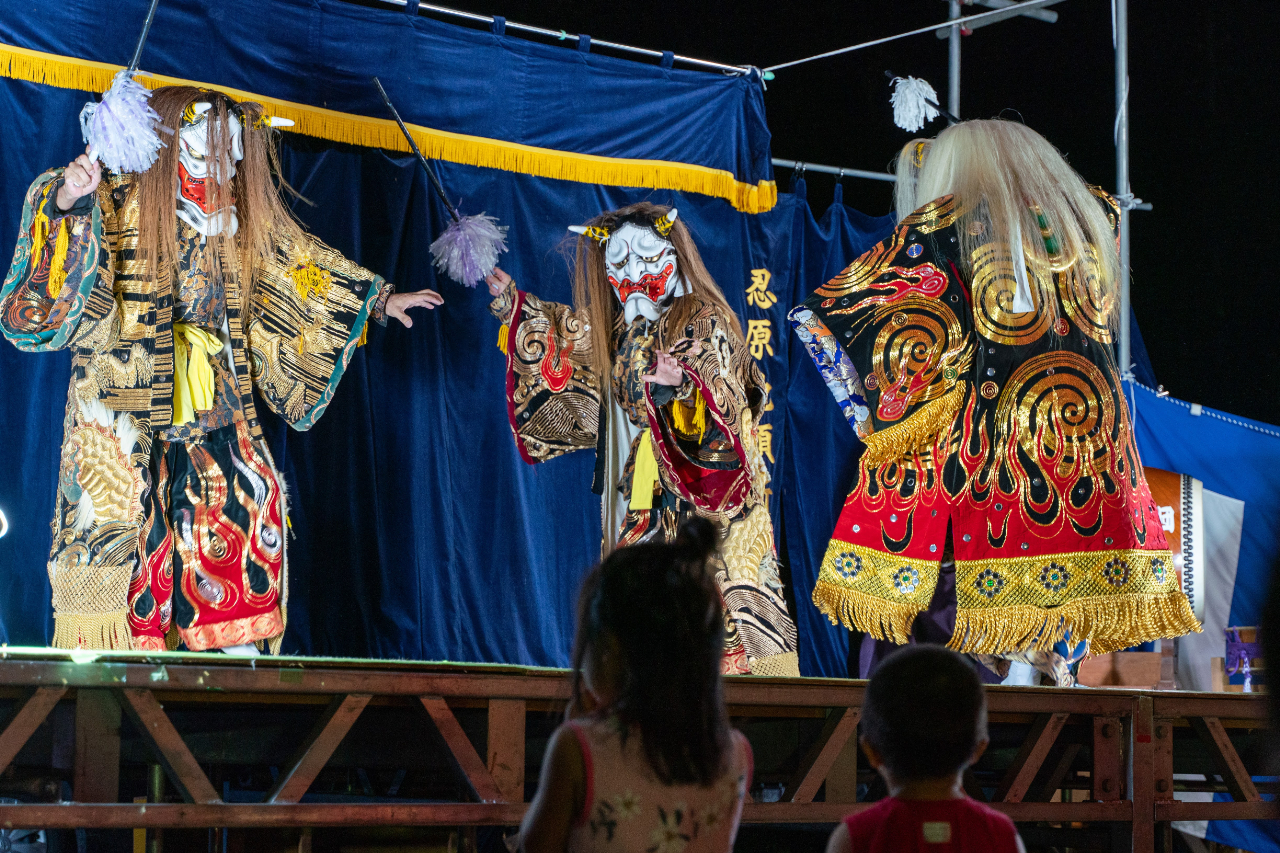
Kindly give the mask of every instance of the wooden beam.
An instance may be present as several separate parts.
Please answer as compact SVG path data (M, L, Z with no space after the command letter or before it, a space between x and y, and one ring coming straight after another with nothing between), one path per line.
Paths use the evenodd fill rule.
M1055 712L1038 716L1031 728L997 789L994 801L1014 803L1022 802L1068 717L1068 713Z
M856 731L861 711L861 707L848 707L832 709L818 738L807 752L782 794L782 800L787 802L810 803L848 742Z
M1153 765L1155 803L1174 801L1173 763L1174 729L1174 721L1170 719L1155 718L1154 722Z
M307 791L373 696L369 694L350 694L340 697L334 697L291 760L289 769L280 775L266 799L267 803L280 804L298 803Z
M1155 818L1160 821L1202 820L1280 820L1280 801L1230 802L1203 802L1175 801L1155 804Z
M852 734L828 772L825 783L825 801L829 803L844 803L851 804L857 801L858 778L857 780L860 748L856 734Z
M40 687L34 691L0 734L0 774L4 771L43 722L53 708L66 692L66 687Z
M490 701L488 709L487 768L504 801L515 803L524 802L525 778L525 743L526 701L496 699Z
M1077 743L1069 743L1064 746L1063 750L1041 789L1035 800L1039 802L1052 802L1053 795L1061 788L1063 780L1080 752L1082 751L1084 745Z
M424 695L418 698L434 723L456 767L464 776L481 803L500 803L505 799L488 769L443 698L438 696Z
M187 802L202 804L221 803L220 798L197 761L149 689L125 688L120 691L124 701L124 709L149 743L161 765Z
M1234 800L1238 802L1257 802L1261 799L1248 771L1245 767L1221 723L1220 718L1209 716L1189 718L1189 722L1203 743L1209 748L1210 754L1218 771Z
M1155 850L1156 833L1154 808L1155 800L1155 769L1153 703L1151 695L1139 695L1136 699L1132 722L1132 737L1130 761L1130 776L1133 781L1129 796L1133 804L1133 815L1131 829L1132 851Z
M75 739L73 766L73 798L82 803L115 803L119 798L121 705L111 691L99 689L79 689L76 696Z
M0 826L37 826L47 828L220 827L411 826L512 826L520 824L528 804L474 803L339 804L335 803L281 804L130 804L0 805ZM1133 813L1129 802L1105 803L996 803L991 806L1016 821L1128 821ZM750 803L744 806L743 821L749 823L836 823L846 815L875 805L871 803ZM1213 813L1205 808L1216 806L1226 815L1230 808L1244 806L1252 811L1239 817L1273 817L1280 809L1276 803L1177 803L1172 806L1200 807L1200 815Z
M1100 716L1093 719L1093 749L1091 775L1092 799L1105 802L1121 800L1124 776L1123 753L1121 742L1121 718Z

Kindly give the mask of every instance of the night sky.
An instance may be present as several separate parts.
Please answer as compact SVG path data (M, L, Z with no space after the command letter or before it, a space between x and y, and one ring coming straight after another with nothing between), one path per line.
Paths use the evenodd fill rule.
M1132 231L1133 302L1158 382L1178 398L1280 425L1280 330L1275 329L1280 275L1270 264L1280 253L1277 219L1270 205L1280 187L1272 120L1265 112L1276 108L1274 35L1280 28L1280 4L1270 0L1189 3L1130 0L1131 175L1134 193L1155 206L1153 212L1134 211ZM534 25L727 63L767 66L939 22L947 16L942 0L880 0L876 2L706 2L586 3L569 0L449 0L445 5ZM1115 99L1110 3L1100 0L1065 0L1055 24L1020 18L976 30L963 40L961 118L1016 116L1052 141L1088 181L1115 190L1115 157L1112 139ZM946 102L947 44L931 33L777 72L765 95L775 157L882 171L909 135L893 126L886 71L927 78ZM845 178L845 202L872 215L891 208L891 184ZM809 202L819 215L830 201L835 178L807 174ZM777 180L785 190L791 175L780 168ZM934 134L945 127L940 119L926 129Z

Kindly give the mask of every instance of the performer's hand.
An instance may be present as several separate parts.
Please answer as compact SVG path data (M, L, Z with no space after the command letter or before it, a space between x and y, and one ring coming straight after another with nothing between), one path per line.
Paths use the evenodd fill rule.
M684 382L685 372L677 360L672 355L658 350L656 354L657 363L652 374L643 375L642 379L651 383L672 386L679 386Z
M502 294L512 280L512 277L495 266L492 274L487 277L486 281L491 295L496 297Z
M89 149L86 146L86 153L79 156L67 166L63 176L63 183L56 194L56 202L59 209L65 211L70 209L79 198L95 191L101 181L101 164L96 160L90 160L87 153Z
M430 289L424 289L418 292L408 293L394 293L387 300L385 312L388 316L397 318L406 328L412 327L413 321L406 312L409 308L422 307L433 309L444 302L440 294Z

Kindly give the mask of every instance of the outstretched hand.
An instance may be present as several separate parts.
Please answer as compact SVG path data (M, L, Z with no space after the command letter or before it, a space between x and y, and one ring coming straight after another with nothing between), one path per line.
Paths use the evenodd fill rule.
M79 156L66 167L63 176L63 183L56 193L56 203L59 209L65 211L70 210L78 199L95 191L101 180L101 165L96 159L91 160L88 155L89 148L86 146L86 153Z
M685 372L681 364L675 355L680 354L698 355L702 352L701 342L687 338L678 341L665 352L659 350L656 354L656 364L652 373L643 375L641 379L651 383L672 386L679 386L685 381Z
M408 309L419 307L433 309L444 302L440 294L430 289L424 289L418 292L408 293L394 293L387 300L385 307L385 312L388 316L396 318L407 328L412 327L413 321L406 313Z
M492 273L486 279L490 294L495 297L501 295L507 287L513 278L504 272L500 268L495 267Z

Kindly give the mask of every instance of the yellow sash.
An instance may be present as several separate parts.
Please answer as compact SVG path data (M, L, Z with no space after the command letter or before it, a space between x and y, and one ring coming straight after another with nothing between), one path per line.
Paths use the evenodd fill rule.
M659 481L659 472L652 445L651 430L645 429L641 434L636 454L629 507L633 510L651 510L653 506L654 485Z
M173 426L196 421L196 413L213 409L215 394L215 376L210 360L223 350L223 342L217 336L194 325L183 323L174 323L174 363Z

